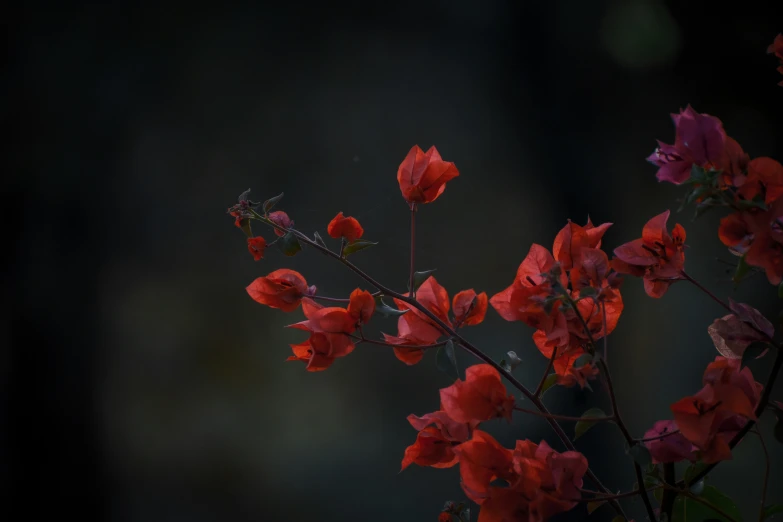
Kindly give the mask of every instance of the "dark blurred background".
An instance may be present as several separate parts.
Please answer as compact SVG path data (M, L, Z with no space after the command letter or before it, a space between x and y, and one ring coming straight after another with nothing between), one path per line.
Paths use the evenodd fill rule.
M244 5L26 3L3 17L9 48L1 85L9 165L4 176L3 261L2 454L6 520L51 520L73 514L78 519L124 521L434 521L445 500L463 500L457 471L415 467L398 474L403 450L417 435L404 418L438 409L438 389L450 384L431 356L408 368L382 347L362 346L321 374L306 373L302 364L283 362L303 334L283 327L302 317L265 308L250 300L243 289L255 278L283 266L298 270L325 295L345 295L362 282L339 266L309 251L289 260L274 250L256 264L225 211L247 187L258 200L286 192L281 205L305 232L321 231L338 210L361 219L368 238L382 244L355 257L358 264L395 288L405 288L408 253L408 214L395 180L397 167L412 145L435 146L461 170L440 200L419 212L418 268L432 268L451 294L470 287L493 294L509 285L531 242L548 246L567 219L614 223L603 244L609 249L638 236L644 221L668 208L676 209L683 190L655 181L655 168L644 161L659 140L674 140L670 113L688 105L719 118L750 155L783 158L783 90L767 47L783 26L772 2L662 2L653 0L532 2L402 1L387 3L248 3ZM689 285L678 284L660 301L645 297L640 280L628 280L623 289L627 308L610 343L610 359L627 424L638 437L658 419L670 417L668 404L699 389L703 369L716 354L705 328L724 312ZM724 261L734 261L717 239L718 212L693 221L690 209L673 216L688 229L688 270L718 294L753 303L773 318L780 311L774 289L759 275L734 291ZM491 310L486 323L465 333L496 359L515 349L524 361L518 377L533 387L546 365L522 323L505 323ZM759 443L750 436L710 479L735 499L749 518L756 514L763 468ZM612 490L629 490L635 480L616 428L597 426L577 443ZM539 418L485 426L507 446L520 437L559 443ZM603 392L553 389L545 400L555 411L577 415L593 404L607 405ZM783 456L771 435L774 417L761 421L774 462ZM781 502L783 475L773 467L769 499ZM396 333L394 320L378 320L372 331ZM769 358L753 365L758 380L766 381ZM562 520L586 519L582 506ZM643 521L639 501L627 510ZM594 520L612 518L603 507Z

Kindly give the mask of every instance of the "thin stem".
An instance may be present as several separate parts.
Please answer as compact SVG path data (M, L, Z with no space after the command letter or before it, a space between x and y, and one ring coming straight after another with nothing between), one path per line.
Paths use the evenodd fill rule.
M483 352L461 336L448 325L423 305L410 296L396 292L377 281L344 257L317 243L304 234L296 230L282 227L252 210L254 218L260 220L276 229L286 232L291 232L303 243L335 259L383 294L402 301L417 309L443 330L457 344L477 358L491 366L527 398L531 401L540 412L546 414L550 413L541 400L537 397L509 372ZM550 418L546 420L568 450L577 451L570 439L556 420ZM589 468L585 473L596 485L600 489L608 493L609 491ZM609 501L617 513L628 519L620 504L615 500Z
M531 410L514 406L514 410L536 416L552 419L579 422L579 421L588 420L592 422L605 421L613 421L616 419L612 416L598 417L591 417L587 418L562 415L547 413L546 414L535 410Z
M343 303L349 303L351 299L345 298L338 298L316 295L307 296L312 299L316 299L330 302ZM375 297L382 295L381 291L377 291L371 294L374 298Z
M763 522L764 518L764 513L766 502L767 493L770 471L770 460L768 450L761 432L757 426L753 431L758 437L762 447L765 457L765 467L762 491L762 495L760 503L759 522Z
M614 419L629 446L633 446L636 442L625 425L620 414L616 399L609 369L604 359L599 358L598 363L600 367L601 373L604 378L609 396L612 409L612 416ZM651 521L655 522L657 519L653 508L647 493L644 489L644 477L640 465L634 461L634 469L637 480L637 492L642 499L649 517ZM592 347L592 354L595 350L595 341L587 323L572 298L565 292L564 292L576 315L579 319ZM605 351L607 348L607 333L604 326L603 336L604 334Z
M571 499L571 501L576 502L608 501L609 500L629 497L634 496L640 493L636 490L616 494L608 495L595 491L580 489L581 494L582 493L594 495L596 496L593 498ZM661 485L656 485L645 489L648 492L664 487Z
M535 390L534 395L540 398L543 392L543 388L546 380L549 375L549 373L553 367L553 364L557 354L557 350L555 346L552 352L552 354L541 378Z
M415 295L414 285L415 263L415 219L417 207L415 202L410 203L411 216L410 239L410 260L409 283L409 297L414 299Z
M715 295L705 287L700 284L699 282L694 279L683 270L679 273L681 273L682 277L692 283L706 294L713 300L721 306L733 314L734 312L729 305Z

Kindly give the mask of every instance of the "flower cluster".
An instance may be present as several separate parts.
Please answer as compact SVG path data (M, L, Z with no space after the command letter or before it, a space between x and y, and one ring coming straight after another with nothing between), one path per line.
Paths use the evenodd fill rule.
M622 281L612 269L607 254L600 249L602 237L612 223L595 226L589 220L584 227L570 221L555 237L552 253L543 246L534 244L520 265L514 280L510 286L490 299L491 306L507 321L522 321L536 330L533 334L534 343L542 354L552 360L558 383L568 387L578 384L584 388L588 379L594 378L599 371L591 363L575 366L580 357L592 349L592 343L613 331L624 308L619 288Z
M543 441L539 445L527 440L518 440L513 450L504 448L487 432L477 429L480 423L495 418L511 418L515 400L506 390L497 371L489 365L481 364L468 367L465 380L458 380L451 386L440 390L441 410L419 417L412 415L407 419L419 432L415 443L407 448L402 463L402 470L412 463L444 469L459 464L462 489L467 497L481 506L479 521L486 522L510 520L527 521L545 520L554 515L571 509L576 505L588 464L586 458L577 451L556 452Z

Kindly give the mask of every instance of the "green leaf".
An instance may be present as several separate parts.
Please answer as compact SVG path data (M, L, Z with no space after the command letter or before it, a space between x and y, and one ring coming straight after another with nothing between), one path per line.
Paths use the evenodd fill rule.
M759 208L763 210L767 210L766 204L761 200L739 200L735 202L735 203L740 210L747 210L753 208Z
M541 390L541 396L549 389L556 384L558 377L556 373L551 373L545 378L543 386Z
M373 242L360 239L345 246L343 250L343 257L347 257L349 255L354 253L365 249L378 244L377 242Z
M375 312L380 314L385 317L397 317L404 314L408 312L408 309L401 310L393 308L386 304L380 296L375 297Z
M737 267L733 276L732 281L734 282L735 286L739 284L742 279L750 272L751 266L747 263L745 259L746 255L742 255L739 260Z
M437 353L436 362L437 360L437 366L439 370L456 379L460 378L454 349L454 344L452 340L448 340L445 345L439 347Z
M688 497L680 495L675 501L674 508L672 514L672 522L705 522L709 520L722 521L727 521L727 519L709 507ZM742 516L733 501L713 486L706 486L699 497L713 505L721 509L735 520L742 521Z
M279 249L287 256L293 256L297 253L302 250L301 245L296 237L293 232L290 231L278 240L277 239L276 243Z
M697 199L702 197L708 194L712 189L712 187L702 185L702 186L697 187L692 191L688 195L686 199L686 204L692 203Z
M244 219L240 220L240 226L241 230L245 233L248 238L252 238L253 236L250 223L250 219Z
M591 408L585 412L581 417L582 420L578 421L575 426L575 435L574 440L579 438L597 422L589 419L593 418L604 417L607 415L599 408Z
M588 297L592 296L597 295L598 291L597 289L591 286L588 286L584 287L579 290L579 294L580 298L584 297Z
M773 434L775 438L778 442L783 443L783 417L778 417L777 422L774 429Z
M742 367L747 366L749 362L756 359L770 347L768 343L756 341L747 346L745 350L742 355L741 365Z
M575 360L573 364L573 368L578 369L586 365L587 364L592 362L593 358L592 354L584 353Z
M314 234L314 239L315 243L324 248L328 248L327 247L324 241L318 232L316 231Z
M775 515L783 513L783 505L779 504L775 504L773 505L765 506L762 512L762 521L767 520L771 518Z
M605 500L593 500L595 501L588 502L587 505L587 510L588 514L592 514L595 510L599 508L603 505L607 503L607 501Z
M652 458L650 452L647 448L643 443L639 443L634 445L629 448L627 452L639 466L644 467L648 466L652 462Z
M284 197L284 193L279 194L279 195L269 199L264 202L262 206L263 212L265 216L268 212Z
M704 492L705 482L703 478L690 486L690 491L696 495L700 495Z
M414 284L414 290L418 289L421 284L428 279L430 275L436 271L436 269L414 272L414 276L413 280Z

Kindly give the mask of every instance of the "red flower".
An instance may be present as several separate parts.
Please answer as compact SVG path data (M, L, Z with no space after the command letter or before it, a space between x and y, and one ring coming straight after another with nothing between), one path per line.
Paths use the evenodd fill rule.
M780 284L783 279L783 196L772 203L768 210L754 209L735 213L721 219L719 231L719 237L722 242L736 253L745 256L745 261L751 266L763 268L770 283L776 285Z
M248 294L256 301L262 304L288 312L295 310L308 291L307 283L302 275L295 271L287 269L279 269L264 277L258 278L246 288Z
M679 462L686 459L692 461L696 460L696 448L685 436L680 433L672 433L679 431L677 425L674 421L668 420L656 421L653 428L644 433L644 439L653 439L644 443L650 452L654 463L672 463Z
M783 63L783 34L778 34L775 38L772 44L767 48L767 53L773 54ZM783 74L783 65L782 65L777 69L779 73ZM777 85L783 86L783 80Z
M331 237L336 238L345 237L350 244L362 236L364 231L358 220L352 217L344 217L343 212L339 212L328 225L327 232Z
M311 332L310 338L303 343L290 345L295 355L288 357L288 361L300 360L307 363L306 370L310 372L323 371L331 365L336 358L344 356L352 352L354 348L354 345L349 337L343 334L336 334L317 332Z
M324 307L309 298L303 298L302 303L303 311L307 319L289 326L295 328L315 332L349 334L355 332L357 325L357 318L350 313L347 309L339 307Z
M347 309L348 313L357 325L363 325L369 322L375 310L375 301L373 296L368 292L357 288L350 294L349 304Z
M410 414L407 419L413 427L419 431L416 442L407 448L402 463L402 471L412 463L422 466L430 466L438 468L450 467L457 463L458 458L453 448L463 442L467 441L478 422L462 423L452 420L445 411L441 410L418 417Z
M438 522L452 522L452 515L447 512L441 512L438 518Z
M660 168L655 176L661 181L667 181L679 185L689 179L692 165L695 164L706 169L727 170L732 163L730 156L741 156L743 153L736 142L727 147L728 138L719 119L710 115L698 113L689 105L686 109L671 115L676 127L676 134L674 146L659 142L659 147L646 159Z
M582 249L596 249L600 247L602 236L613 223L605 223L597 227L593 225L588 217L587 224L583 227L576 224L569 220L567 225L559 231L554 241L552 252L555 260L559 262L564 270L570 270L575 266L581 264L581 255Z
M668 210L649 220L644 226L641 238L622 245L614 250L615 257L612 261L612 268L620 273L625 273L643 277L645 290L648 295L655 298L661 297L672 283L682 278L681 273L684 266L685 257L684 253L685 229L678 223L670 236L667 230L666 225L670 212Z
M473 289L461 291L454 296L452 306L455 324L462 326L477 325L484 321L488 305L487 293L483 292L477 295Z
M425 154L419 146L414 146L398 168L397 178L404 199L409 203L429 203L434 201L444 192L446 183L459 175L454 163L443 161L434 145Z
M490 303L500 316L509 321L522 321L532 327L554 335L568 335L565 331L565 322L556 306L548 311L546 305L547 300L552 297L553 291L549 273L556 269L555 260L545 247L533 243L527 255L518 268L515 280L508 288L492 297ZM560 279L561 285L567 285L567 279L563 272Z
M777 35L774 40L772 44L770 44L767 50L767 53L772 54L773 52L778 59L783 60L783 33Z
M287 229L294 226L294 222L285 212L281 211L272 212L268 215L268 219L279 226ZM277 236L282 237L286 233L275 228L274 231Z
M398 336L383 334L386 342L398 345L408 345L412 348L402 347L395 347L394 351L396 358L409 365L417 364L423 358L423 349L416 347L432 345L443 335L443 330L421 311L401 300L395 299L394 301L399 310L409 310L398 318ZM450 305L447 291L431 275L419 288L416 294L416 300L447 325L451 326L448 314Z
M589 467L584 455L574 451L559 453L553 450L544 442L537 445L528 440L517 442L514 451L501 447L489 434L475 429L472 439L454 448L459 457L461 479L463 490L470 499L481 505L478 522L544 521L557 514L571 509L578 504L574 500L580 497L583 477ZM507 486L501 487L503 481Z
M248 249L255 261L257 261L263 258L265 247L266 249L266 243L265 239L261 236L247 238Z
M769 205L779 198L783 195L783 165L771 158L767 157L759 157L750 161L747 166L747 177L743 184L739 187L738 192L744 199L751 201L758 196L762 196L765 204Z
M514 396L507 393L506 389L497 370L488 364L478 364L467 368L465 381L458 380L451 386L440 390L440 396L444 411L453 419L459 422L483 421L499 417L511 420L515 401Z

